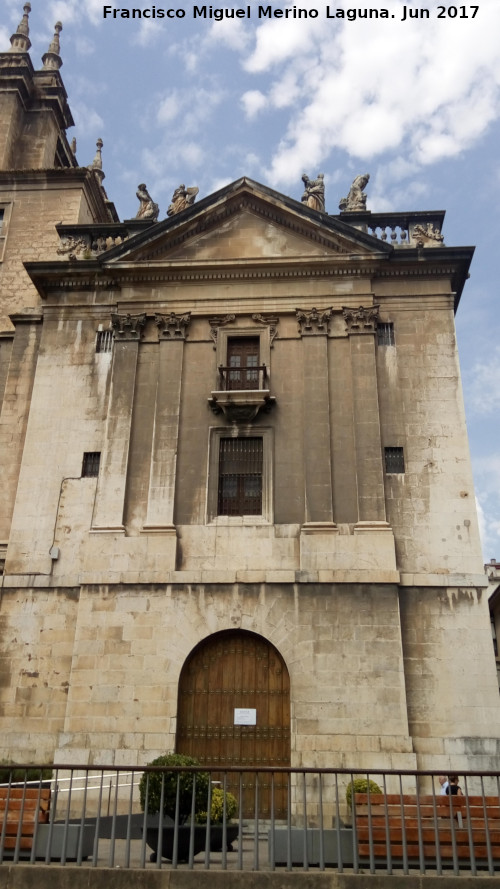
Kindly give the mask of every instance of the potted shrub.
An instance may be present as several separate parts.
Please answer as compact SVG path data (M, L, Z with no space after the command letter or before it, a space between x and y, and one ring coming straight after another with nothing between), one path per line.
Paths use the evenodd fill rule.
M147 843L153 850L152 860L159 854L166 858L172 859L174 852L175 832L177 828L177 860L188 860L190 843L193 839L193 855L205 849L207 837L207 817L210 777L207 772L181 771L182 768L200 766L198 759L180 754L165 754L150 762L149 766L162 767L160 771L146 772L142 775L139 786L141 808L147 813L146 836ZM234 797L214 787L211 794L210 823L210 847L212 851L220 850L222 846L224 799L226 808L226 840L229 846L237 837L238 827L227 823L236 811L237 804ZM194 809L194 823L191 822ZM162 829L160 840L160 824Z
M350 810L352 810L352 799L353 793L362 793L379 794L383 792L375 781L364 778L357 778L352 780L347 786L346 793L346 801Z

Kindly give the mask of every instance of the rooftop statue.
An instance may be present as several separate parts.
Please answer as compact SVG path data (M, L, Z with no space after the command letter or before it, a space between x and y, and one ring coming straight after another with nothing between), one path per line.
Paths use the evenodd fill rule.
M159 211L159 205L153 201L147 189L146 185L143 183L138 185L138 189L136 195L140 201L140 205L136 215L136 219L148 219L154 222L158 221Z
M174 192L171 203L168 208L167 213L168 216L175 215L193 204L199 191L199 187L190 187L186 188L184 184L181 184Z
M324 175L323 173L319 173L316 179L311 180L304 172L302 178L305 188L301 201L311 208L325 213L325 196Z
M347 198L342 198L339 204L339 209L342 211L362 211L366 210L366 204L367 196L363 190L366 186L370 178L370 174L363 174L356 177L353 182Z

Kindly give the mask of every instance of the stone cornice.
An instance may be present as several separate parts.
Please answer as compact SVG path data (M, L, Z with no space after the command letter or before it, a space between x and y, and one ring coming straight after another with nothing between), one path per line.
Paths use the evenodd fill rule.
M187 269L184 262L178 269L172 265L154 268L143 268L139 265L120 265L104 268L82 261L70 265L66 262L48 263L25 263L26 269L39 288L42 296L49 290L88 289L120 289L130 284L184 283L199 282L318 278L408 278L451 277L457 274L457 265L425 264L411 268L407 267L401 268L397 264L382 267L370 258L372 264L333 263L328 257L325 262L313 260L296 266L290 262L285 268L280 260L276 266L271 260L266 266L246 266L243 262L239 265L207 267L201 263L199 269L192 265Z

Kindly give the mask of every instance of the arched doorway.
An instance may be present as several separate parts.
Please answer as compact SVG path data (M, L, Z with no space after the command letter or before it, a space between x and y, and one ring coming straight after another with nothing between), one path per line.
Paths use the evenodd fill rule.
M196 757L204 765L221 767L247 765L252 768L267 766L290 766L290 687L288 670L279 652L264 638L248 631L235 630L217 633L200 643L188 657L182 669L179 683L176 746L177 752ZM283 818L287 813L287 777L276 775L274 779L274 808L276 817ZM259 815L270 818L271 800L271 776L261 775L259 779ZM253 777L245 774L241 790L244 816L253 816L255 805L255 785ZM240 798L239 775L228 775L227 789Z

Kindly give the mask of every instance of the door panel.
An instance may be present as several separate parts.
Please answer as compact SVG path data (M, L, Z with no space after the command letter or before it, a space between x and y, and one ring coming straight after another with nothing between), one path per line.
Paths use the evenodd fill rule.
M251 767L290 765L290 723L289 678L285 663L276 649L260 636L244 631L227 631L210 637L194 650L185 663L180 677L179 690L176 746L177 752L193 756L207 766L247 765ZM242 795L244 816L254 815L255 797L255 783L253 774L243 775L240 788L239 776L228 775L227 788L238 798ZM287 776L276 775L274 779L274 804L276 817L285 818L287 811ZM259 778L258 797L259 815L269 818L272 796L271 775L262 774ZM256 725L234 725L234 708L256 709Z

